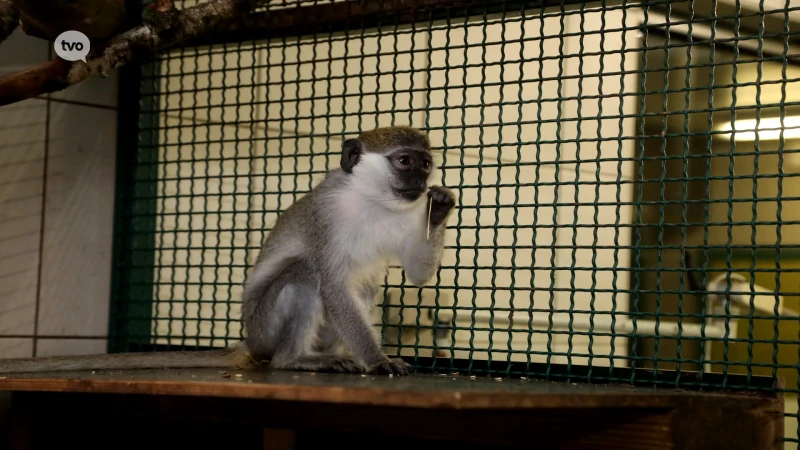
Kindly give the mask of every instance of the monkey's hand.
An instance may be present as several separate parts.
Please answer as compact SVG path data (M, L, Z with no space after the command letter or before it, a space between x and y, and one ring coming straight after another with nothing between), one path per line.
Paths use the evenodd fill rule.
M455 195L447 188L440 186L432 186L428 192L428 196L431 200L430 211L430 223L435 226L440 225L448 216L455 205Z
M391 359L387 358L384 360L377 364L368 367L366 373L403 375L407 375L412 367L411 365L398 358L393 358Z

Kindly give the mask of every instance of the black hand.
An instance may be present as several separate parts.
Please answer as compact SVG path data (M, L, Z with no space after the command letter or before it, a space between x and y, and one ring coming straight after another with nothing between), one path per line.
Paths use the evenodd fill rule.
M432 186L428 192L428 196L432 201L430 213L430 223L435 226L441 224L446 218L455 205L455 197L449 189L439 186Z

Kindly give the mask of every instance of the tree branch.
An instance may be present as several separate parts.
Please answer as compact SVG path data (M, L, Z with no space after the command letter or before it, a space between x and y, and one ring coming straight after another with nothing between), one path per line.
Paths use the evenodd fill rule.
M0 0L0 42L3 42L17 27L19 23L19 14L18 10L14 4L13 0Z
M52 41L64 31L73 30L79 31L86 35L90 40L105 39L115 35L123 31L126 9L124 0L14 0L19 11L19 20L22 30L28 35Z
M0 77L0 106L5 105L44 94L59 91L93 76L105 76L109 71L133 62L140 61L150 58L165 50L188 41L219 31L223 27L244 19L247 14L258 5L259 0L213 0L209 2L178 11L161 7L164 3L158 2L151 15L149 21L133 28L111 39L103 45L92 49L85 62L79 61L71 62L56 58L43 64L24 71Z

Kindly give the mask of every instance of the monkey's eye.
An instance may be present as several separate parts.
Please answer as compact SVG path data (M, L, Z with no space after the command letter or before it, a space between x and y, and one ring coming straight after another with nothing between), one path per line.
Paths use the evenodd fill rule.
M421 165L424 169L428 169L430 166L430 161L428 160L423 160L421 161Z
M408 156L404 155L398 158L398 161L403 165L409 165L410 163L410 159Z

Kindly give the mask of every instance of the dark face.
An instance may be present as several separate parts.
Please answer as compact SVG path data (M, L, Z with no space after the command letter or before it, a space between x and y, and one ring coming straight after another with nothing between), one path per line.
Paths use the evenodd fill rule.
M395 175L395 182L393 185L393 189L398 196L410 201L415 201L427 191L427 182L432 170L433 166L431 155L427 150L408 148L402 148L385 155L390 162Z

